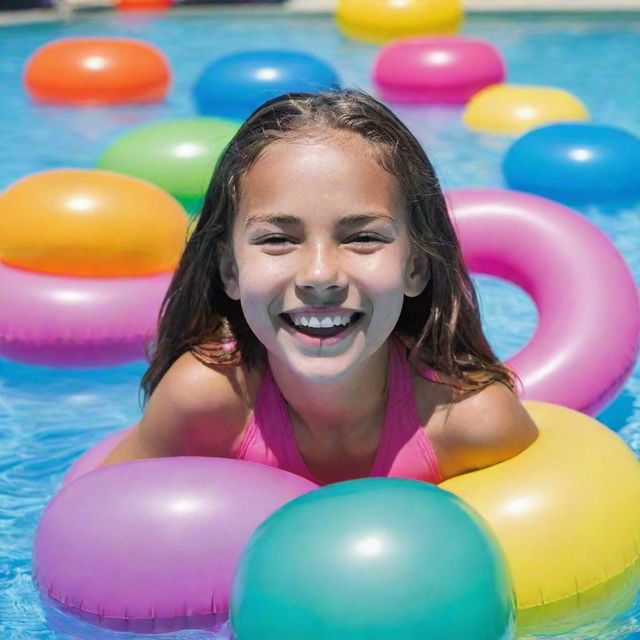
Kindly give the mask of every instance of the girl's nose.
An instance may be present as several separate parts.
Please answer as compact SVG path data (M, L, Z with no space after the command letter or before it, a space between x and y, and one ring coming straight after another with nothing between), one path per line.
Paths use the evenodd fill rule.
M307 289L313 288L318 292L322 292L328 289L341 289L347 287L347 280L346 275L341 267L340 261L336 251L326 246L317 245L304 252L299 270L295 281L296 286Z

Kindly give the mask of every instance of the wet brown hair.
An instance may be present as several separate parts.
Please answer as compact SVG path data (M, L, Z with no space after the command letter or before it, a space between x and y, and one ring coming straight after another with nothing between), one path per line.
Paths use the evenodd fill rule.
M150 365L141 382L145 403L173 361L188 350L208 366L238 366L241 362L250 368L266 358L266 351L246 322L239 303L226 296L219 272L219 258L224 247L230 243L241 177L272 142L316 133L349 132L360 135L371 144L379 165L398 179L408 214L408 229L413 246L429 257L430 278L424 291L416 297L406 297L394 331L411 349L410 357L414 363L429 366L448 380L451 386L466 391L478 390L498 380L515 391L516 375L495 357L482 331L477 294L462 259L460 246L450 219L442 190L433 168L420 144L403 123L383 104L361 90L337 90L318 94L302 93L284 94L263 104L245 121L218 160L196 225L188 241L161 308L157 337L150 347Z

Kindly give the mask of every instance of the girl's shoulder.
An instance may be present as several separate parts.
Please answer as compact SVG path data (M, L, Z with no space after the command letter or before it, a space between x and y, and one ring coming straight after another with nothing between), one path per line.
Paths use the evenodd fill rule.
M167 439L171 455L209 455L223 457L229 456L235 444L241 437L253 409L262 377L260 369L250 370L243 365L221 366L205 364L190 352L185 352L169 368L152 394L141 423L148 438L159 437Z
M258 364L252 368L247 367L245 363L219 365L203 359L190 351L186 351L171 366L176 368L176 375L195 384L194 391L203 401L216 403L223 399L232 404L253 408L262 380L265 368L263 364ZM213 387L218 394L218 399L212 398L210 392Z
M425 429L430 434L437 434L439 430L444 424L446 413L455 402L459 401L462 394L451 379L439 372L434 371L436 381L424 376L424 372L410 364L410 375L414 401L418 415Z
M412 379L417 409L425 431L434 449L443 480L448 478L498 463L516 455L525 449L538 437L537 427L518 398L507 386L500 382L494 382L477 391L463 391L447 385L434 383L421 377L419 373L412 371Z

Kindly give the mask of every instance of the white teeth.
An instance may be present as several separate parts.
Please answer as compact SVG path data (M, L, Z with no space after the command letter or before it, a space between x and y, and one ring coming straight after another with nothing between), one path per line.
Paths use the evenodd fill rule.
M297 326L307 326L311 328L329 328L340 325L346 325L350 323L355 314L353 313L347 313L343 315L335 315L334 317L326 316L322 316L295 314L288 314L292 321Z

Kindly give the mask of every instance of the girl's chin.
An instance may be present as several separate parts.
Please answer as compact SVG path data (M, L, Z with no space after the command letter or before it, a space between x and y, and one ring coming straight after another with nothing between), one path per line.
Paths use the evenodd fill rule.
M364 331L353 332L351 338L331 347L326 346L312 347L298 341L288 333L278 334L278 349L282 355L283 364L296 376L309 383L322 385L326 384L339 383L347 379L363 366L366 359L363 352L366 348Z

